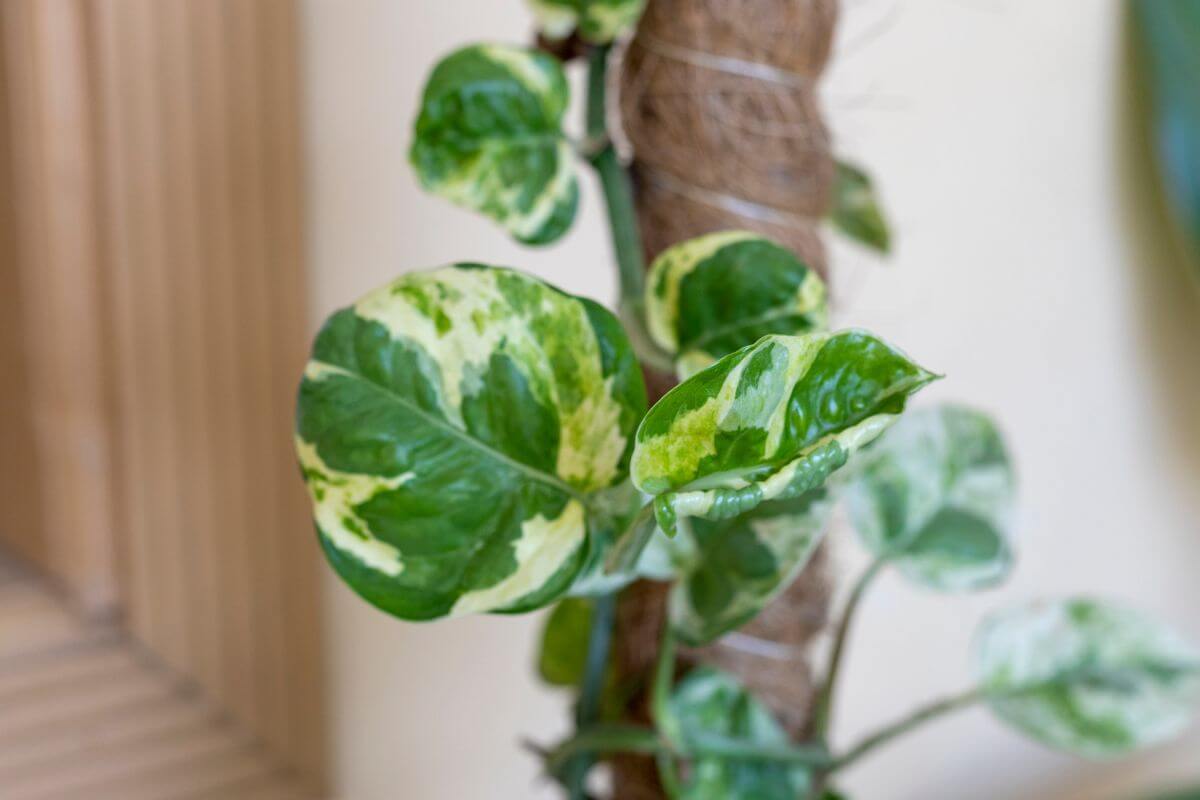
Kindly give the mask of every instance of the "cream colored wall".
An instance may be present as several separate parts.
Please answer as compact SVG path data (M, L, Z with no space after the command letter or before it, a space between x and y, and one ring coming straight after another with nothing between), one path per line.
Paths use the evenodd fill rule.
M966 681L965 651L972 626L988 607L1037 595L1086 592L1114 595L1167 618L1200 640L1200 413L1200 303L1180 268L1168 258L1140 164L1132 163L1126 133L1121 4L1113 0L907 0L861 0L850 11L826 99L842 152L871 166L899 232L897 255L882 265L847 246L836 250L840 323L872 327L949 376L926 397L971 402L995 412L1009 432L1022 483L1021 568L1005 590L958 601L915 591L887 576L864 604L839 711L844 740L928 697ZM488 223L419 192L405 160L410 122L423 76L439 55L462 42L524 39L528 23L518 1L306 0L314 326L326 313L400 272L461 259L525 267L575 292L607 299L613 290L597 195L587 180L580 223L563 243L537 252L516 247ZM516 746L519 736L547 740L565 729L565 708L559 698L538 688L530 670L536 618L474 618L427 625L400 624L369 608L331 580L328 604L336 778L347 800L445 800L553 796L535 785L536 763ZM1122 798L1172 776L1200 778L1200 737L1121 767L1096 767L1048 753L1002 730L982 712L970 712L928 730L860 767L847 782L863 798ZM848 537L838 551L847 572L860 560Z

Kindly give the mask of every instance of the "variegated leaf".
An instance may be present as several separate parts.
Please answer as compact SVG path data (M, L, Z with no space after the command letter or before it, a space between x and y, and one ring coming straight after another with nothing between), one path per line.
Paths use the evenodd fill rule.
M580 37L586 41L597 44L609 43L636 24L645 6L646 0L528 0L529 6L536 18L539 30L548 38L554 40L565 39L578 30Z
M652 264L646 286L645 304L648 329L656 344L676 359L676 373L683 379L712 364L715 360L770 334L796 335L826 329L828 316L825 284L820 277L789 250L765 238L749 232L735 231L710 234L675 245L662 253Z
M752 618L795 578L808 562L823 538L832 505L825 490L818 489L795 498L765 502L749 512L731 519L717 520L696 519L683 526L691 540L682 576L672 587L669 602L671 622L678 636L690 645L701 646L740 626Z
M869 175L858 167L841 161L836 164L836 179L834 191L834 206L830 214L830 219L834 227L847 236L865 246L883 253L890 252L890 233Z
M975 668L991 709L1006 722L1047 745L1091 757L1111 757L1169 739L1185 728L1200 697L1200 654L1170 630L1144 616L1114 604L1088 599L1033 603L994 615L985 621L978 634L975 651Z
M846 463L848 455L875 438L904 408L908 396L936 378L902 353L869 333L852 330L795 337L773 335L731 354L672 389L650 410L638 430L631 470L633 481L643 492L655 496L655 513L663 530L672 535L680 517L728 519L750 511L766 500L793 498L822 485L831 473Z
M957 405L911 411L857 457L850 471L853 477L843 491L852 521L868 549L879 558L890 560L909 580L942 591L974 590L992 586L1006 578L1013 564L1010 529L1013 510L1014 478L1002 438L989 416Z
M749 746L786 746L790 744L787 734L766 707L733 676L709 667L700 667L690 672L677 686L668 701L666 726L677 733L684 748L702 747L707 736L742 743ZM805 768L763 761L702 757L693 761L680 796L684 800L791 800L805 796L810 787L810 776Z
M296 447L313 502L319 535L328 558L344 580L368 601L398 616L415 620L480 611L520 611L544 605L566 591L586 556L590 495L624 479L634 430L647 402L640 371L619 322L602 307L510 270L467 264L405 275L329 318L318 336L298 394Z
M553 57L537 51L500 45L473 45L454 52L437 64L426 84L410 158L424 189L491 217L524 244L544 244L559 238L573 222L579 198L573 151L562 130L562 119L569 100L568 85L561 65Z

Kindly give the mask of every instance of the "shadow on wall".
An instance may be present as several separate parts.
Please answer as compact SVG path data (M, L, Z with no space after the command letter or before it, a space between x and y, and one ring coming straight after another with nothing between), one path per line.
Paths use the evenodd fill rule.
M1128 252L1125 256L1133 275L1130 284L1142 321L1142 351L1147 355L1146 374L1152 385L1156 406L1148 410L1160 418L1166 451L1162 472L1192 491L1200 482L1200 286L1194 278L1177 231L1173 228L1158 179L1149 120L1150 109L1131 16L1127 12L1122 29L1123 57L1119 90L1117 153L1120 185L1120 216L1127 229Z

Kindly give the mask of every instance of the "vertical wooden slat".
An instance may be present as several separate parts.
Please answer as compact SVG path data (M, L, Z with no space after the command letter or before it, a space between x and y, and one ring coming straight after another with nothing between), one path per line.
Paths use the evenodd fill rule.
M175 320L180 334L173 352L171 381L178 390L178 424L181 452L191 454L184 481L180 486L179 525L174 534L182 538L184 607L189 619L181 626L188 634L189 661L196 677L204 684L218 684L222 649L218 634L220 623L214 603L204 600L218 595L215 577L219 498L212 490L215 454L207 444L210 396L205 392L206 378L212 368L203 305L199 302L182 302ZM195 44L184 4L177 0L156 3L154 37L169 55L164 61L155 107L163 129L164 155L163 170L170 212L167 218L168 276L172 297L198 299L205 294L205 269L199 253L200 229L197 183L198 172L197 121L192 90L198 68Z
M290 751L300 760L321 763L326 747L322 694L310 690L324 682L320 629L306 623L321 616L319 594L286 592L288 584L320 585L319 559L297 539L308 536L312 526L302 482L291 479L291 414L277 419L278 436L273 437L276 473L284 478L280 494L280 519L277 550L284 577L283 612L287 663L294 665L288 673L286 729L291 737ZM275 200L267 205L276 247L271 258L279 266L304 264L304 187L301 179L302 149L301 132L299 27L294 0L265 0L258 6L264 18L259 27L266 79L271 88L264 98L265 117L264 160ZM299 281L283 281L277 291L276 352L289 354L274 361L276 404L291 409L306 354L293 343L307 338L307 320L293 310L306 307L305 284Z
M32 563L40 563L44 557L38 483L38 454L34 442L32 397L27 349L23 341L24 307L19 266L21 254L19 238L17 155L18 137L14 129L20 114L17 81L10 77L17 46L7 40L18 33L16 7L0 5L0 374L5 375L6 391L0 393L0 418L5 420L4 446L0 448L0 543Z
M39 537L37 563L63 586L82 610L99 614L112 608L116 595L110 480L111 464L111 417L105 389L106 357L94 202L93 141L87 94L87 50L84 24L76 0L15 1L3 3L2 23L14 194L20 200L11 206L16 245L15 272L20 324L16 346L24 350L29 409L32 416L36 492L15 502L39 504L39 529L20 534Z

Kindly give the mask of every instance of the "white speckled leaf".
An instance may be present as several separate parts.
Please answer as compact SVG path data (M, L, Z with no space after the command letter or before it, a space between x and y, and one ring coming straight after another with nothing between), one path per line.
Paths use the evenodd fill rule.
M571 225L579 202L574 153L562 130L562 119L569 100L568 86L561 64L550 55L533 50L499 45L474 45L456 51L439 62L426 83L410 156L422 187L457 204L489 216L525 244L544 244L559 238Z
M749 621L797 576L810 559L824 536L832 505L825 490L816 490L788 500L767 501L743 515L727 520L693 519L683 525L678 539L689 538L689 544L677 549L683 566L679 580L672 586L669 601L670 619L678 636L690 645L701 646Z
M1091 757L1111 757L1155 744L1177 735L1188 723L1200 695L1200 654L1169 629L1137 613L1111 603L1081 598L1058 601L1032 603L994 615L983 622L975 644L975 670L993 711L1000 719L1049 746Z
M528 4L543 35L552 40L565 39L577 30L583 40L596 44L608 43L635 25L644 9L646 0L528 0Z
M478 611L519 611L546 604L566 591L585 559L593 495L625 479L633 432L646 403L640 371L618 321L601 307L511 270L458 264L429 272L407 274L330 317L318 336L300 388L296 426L296 448L313 501L318 533L328 558L344 580L367 600L398 616L417 620Z
M852 330L795 337L774 335L729 355L670 390L649 412L638 429L630 474L637 488L655 497L655 513L663 530L673 535L679 518L728 519L740 515L769 500L794 498L822 485L832 472L844 465L849 455L875 437L903 410L908 396L936 378L893 347L866 332Z
M1010 530L1013 516L1014 484L1012 469L999 431L987 415L957 405L910 411L875 442L860 453L847 471L852 477L843 491L852 521L867 548L878 557L890 560L910 581L942 591L978 590L997 584L1009 575L1013 562Z
M676 373L684 379L717 360L770 334L798 335L826 329L828 316L825 282L789 250L757 234L740 230L710 234L678 244L661 253L651 266L646 285L645 304L648 330L657 345L676 359Z
M685 747L703 745L705 737L718 737L723 740L761 746L786 746L790 744L788 736L763 703L756 698L733 676L709 667L699 667L688 674L676 687L667 704L665 725L678 733ZM767 762L708 757L695 759L683 787L682 800L792 800L804 796L810 787L810 776L805 768Z

